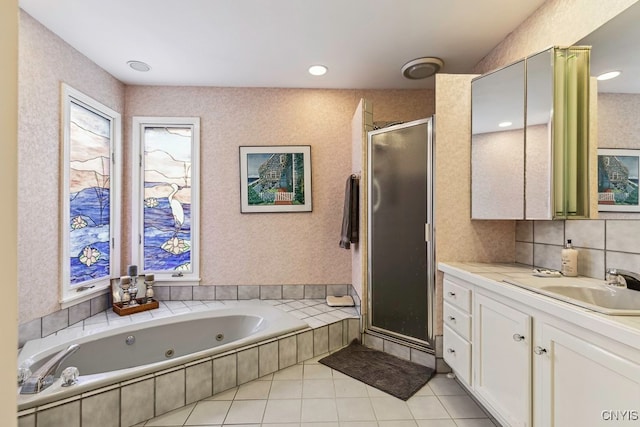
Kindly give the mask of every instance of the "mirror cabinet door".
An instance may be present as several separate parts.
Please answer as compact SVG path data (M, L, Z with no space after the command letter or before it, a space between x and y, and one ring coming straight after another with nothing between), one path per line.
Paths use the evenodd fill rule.
M524 164L525 138L524 134L525 102L525 62L521 61L495 72L472 80L472 130L471 153L471 219L524 219Z
M471 219L557 219L589 217L589 47L573 47L564 48L554 47L489 74L478 77L472 81L471 196Z
M551 49L526 58L526 89L527 93L526 106L526 151L525 174L525 219L552 219L551 194L552 177L551 175L552 155L553 93L553 50Z

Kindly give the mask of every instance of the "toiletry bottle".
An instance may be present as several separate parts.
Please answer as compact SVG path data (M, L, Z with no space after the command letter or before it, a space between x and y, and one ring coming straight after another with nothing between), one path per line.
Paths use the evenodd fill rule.
M570 238L562 250L561 255L562 261L561 272L564 276L573 277L578 276L578 251L573 248Z

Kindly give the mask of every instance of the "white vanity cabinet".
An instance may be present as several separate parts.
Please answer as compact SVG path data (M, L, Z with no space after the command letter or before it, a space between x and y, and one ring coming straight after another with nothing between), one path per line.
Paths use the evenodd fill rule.
M445 273L443 284L444 309L443 357L461 381L474 396L503 426L538 427L557 427L631 425L640 424L640 321L635 329L629 329L627 325L594 316L587 311L569 304L545 301L546 297L482 279L477 283L467 274L464 279ZM470 336L465 335L468 327L471 332Z
M472 367L473 365L473 387L478 396L500 414L511 426L531 426L531 345L532 341L531 330L531 316L509 306L495 298L476 290L474 294L473 320L474 326Z
M536 379L537 389L535 398L537 427L633 425L640 424L640 351L584 330L578 330L572 326L542 321L539 327L539 337L534 347L535 357L539 363L539 374Z
M444 323L443 344L443 358L457 375L459 379L467 385L471 387L471 353L472 349L471 340L471 313L472 297L471 284L453 277L445 277L443 284L443 319Z

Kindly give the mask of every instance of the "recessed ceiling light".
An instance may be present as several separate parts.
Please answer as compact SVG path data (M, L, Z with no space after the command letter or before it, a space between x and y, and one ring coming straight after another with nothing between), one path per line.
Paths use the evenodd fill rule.
M609 71L611 72L606 72L597 76L597 80L601 81L608 80L612 79L619 76L621 73L621 71Z
M151 68L149 65L141 61L133 60L127 62L128 65L134 70L142 72L146 72L150 70Z
M309 66L308 72L313 75L316 76L321 76L327 73L328 69L326 66L322 65L314 65L310 67Z
M506 121L504 122L502 122L497 125L500 127L508 127L512 125L512 122Z
M413 80L423 79L432 76L438 72L444 64L442 59L434 57L423 57L407 62L402 68L402 73L405 78Z

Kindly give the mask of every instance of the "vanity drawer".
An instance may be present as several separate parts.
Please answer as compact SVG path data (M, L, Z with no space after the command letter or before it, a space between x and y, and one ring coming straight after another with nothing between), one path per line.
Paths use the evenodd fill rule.
M443 358L461 380L468 385L471 386L471 344L446 325L444 325L443 334Z
M443 319L445 324L462 336L465 340L471 341L471 316L449 303L445 301L443 305Z
M443 299L449 302L453 305L461 309L467 313L471 313L471 290L468 288L452 280L445 277L443 284Z

